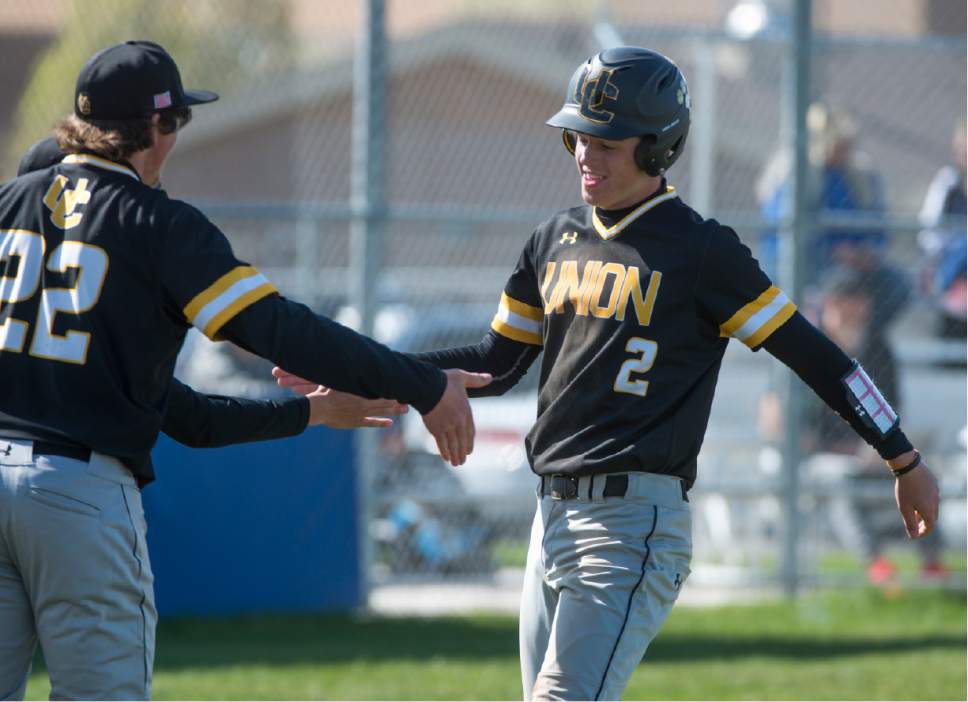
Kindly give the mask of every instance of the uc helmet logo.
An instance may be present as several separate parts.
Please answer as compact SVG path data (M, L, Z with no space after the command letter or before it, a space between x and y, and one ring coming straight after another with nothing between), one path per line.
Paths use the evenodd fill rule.
M593 76L586 71L576 86L575 102L579 105L578 110L582 117L590 121L601 124L609 124L614 117L614 112L606 109L606 101L617 101L619 94L619 88L610 80L614 69L603 69Z

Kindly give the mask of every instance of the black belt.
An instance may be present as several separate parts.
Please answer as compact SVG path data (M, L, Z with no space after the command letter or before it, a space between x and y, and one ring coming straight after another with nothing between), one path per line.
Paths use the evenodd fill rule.
M548 476L541 476L540 495L545 496L550 496L554 499L559 500L575 499L578 495L578 487L579 477L557 474ZM627 493L629 484L628 475L623 474L605 475L605 484L602 497L624 497ZM591 500L594 491L594 483L603 476L592 476L587 496L581 496ZM683 500L688 501L687 492L684 483L680 480Z
M92 450L78 446L73 446L42 441L33 440L33 455L39 455L58 456L85 462L89 462Z
M554 499L575 499L578 495L578 476L557 475L541 476L541 496L550 496ZM605 475L605 485L602 493L604 497L624 497L628 489L628 475ZM593 486L595 478L593 476L592 481ZM591 493L586 497L591 498Z

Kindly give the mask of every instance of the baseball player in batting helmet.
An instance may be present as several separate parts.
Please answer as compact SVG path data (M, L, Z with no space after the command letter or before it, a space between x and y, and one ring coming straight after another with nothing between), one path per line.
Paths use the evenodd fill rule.
M644 48L620 47L600 52L580 65L570 80L563 106L547 123L559 129L577 168L583 205L562 211L539 225L527 241L502 294L490 331L478 345L419 355L442 368L459 367L492 373L496 381L471 395L496 395L514 384L543 350L537 418L526 439L527 455L538 478L538 495L520 612L520 650L524 694L527 699L618 699L668 614L688 573L692 547L688 491L696 478L696 465L724 352L731 338L755 351L763 348L787 365L884 458L896 477L898 504L909 536L926 535L937 520L939 496L935 480L899 427L899 418L865 371L807 321L764 273L734 230L691 210L665 178L686 143L692 106L685 77L669 58Z
M176 356L191 325L212 339L227 340L324 385L367 398L391 398L420 410L443 455L457 466L473 446L473 423L464 387L487 383L487 376L447 371L396 352L285 299L258 270L236 258L226 237L201 212L155 187L180 129L189 122L192 106L216 100L215 92L184 89L174 59L156 43L134 40L99 51L80 69L72 111L55 129L59 148L67 154L57 165L25 174L0 188L0 375L7 380L0 401L0 573L0 698L21 697L37 641L42 641L54 699L140 699L150 697L156 615L140 489L155 478L148 454L166 417Z

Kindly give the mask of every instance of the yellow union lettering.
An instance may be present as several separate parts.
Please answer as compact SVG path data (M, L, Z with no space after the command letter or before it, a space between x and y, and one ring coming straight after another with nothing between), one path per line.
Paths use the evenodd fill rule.
M564 312L564 300L572 298L572 294L578 291L579 285L577 270L577 262L573 260L569 260L561 262L559 275L546 309L546 314L552 311L560 313Z
M545 305L545 312L548 313L551 309L547 296L547 291L554 276L556 268L556 263L550 260L546 265L545 274L541 286L541 298Z
M566 302L571 303L577 316L588 316L589 312L597 318L613 318L620 322L624 321L630 299L633 306L638 324L649 327L662 277L660 271L652 271L644 295L638 266L625 267L621 263L592 260L586 262L580 282L578 275L578 261L570 260L557 263L548 261L541 287L541 295L547 314L564 312ZM607 301L602 304L602 297L607 294ZM555 280L556 269L558 274Z
M630 297L633 303L638 323L642 326L648 326L650 323L661 278L661 273L655 270L651 273L647 290L643 299L638 267L630 266L626 272L615 317L619 321L624 321L627 305Z
M586 262L580 283L578 277L578 261L562 261L558 278L553 288L550 299L546 297L546 292L549 287L555 268L556 263L548 262L542 289L542 297L545 301L546 313L558 312L562 313L566 302L571 303L577 316L587 316L589 311L589 304L596 285L598 272L603 262L594 260Z
M599 270L593 295L590 310L593 316L600 318L609 318L614 316L622 286L617 283L623 280L626 272L624 266L618 263L610 262L602 266ZM605 306L600 304L601 298L608 280L610 276L614 276L609 295L608 302Z
M592 260L586 263L580 288L577 299L572 300L577 315L584 316L588 315L590 300L595 288L598 272L602 265L601 261Z

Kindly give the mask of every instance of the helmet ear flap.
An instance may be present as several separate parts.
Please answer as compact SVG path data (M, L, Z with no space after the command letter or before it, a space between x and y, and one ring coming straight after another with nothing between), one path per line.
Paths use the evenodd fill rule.
M662 175L660 173L651 172L655 170L654 155L654 147L657 140L655 135L648 134L640 137L639 143L636 147L634 153L634 157L637 167L641 170L652 176Z
M576 137L574 132L568 129L562 129L562 140L564 145L568 152L574 155L576 146Z
M677 160L684 146L686 135L682 135L670 146L658 150L656 135L642 135L640 142L635 149L634 156L638 168L651 176L656 177L664 175L667 169Z

